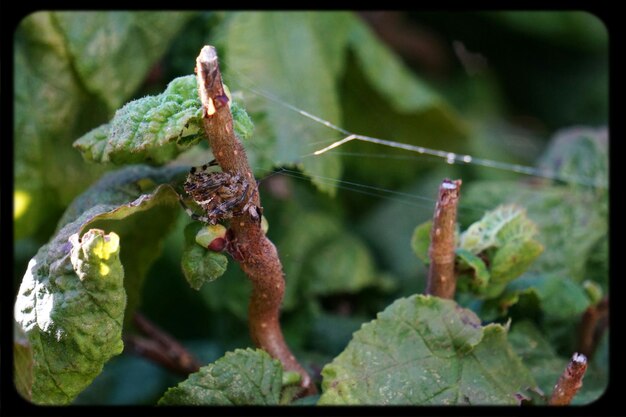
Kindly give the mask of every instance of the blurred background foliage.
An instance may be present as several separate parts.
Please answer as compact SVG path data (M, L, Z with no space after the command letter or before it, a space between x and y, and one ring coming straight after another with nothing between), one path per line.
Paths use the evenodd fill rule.
M305 156L342 136L267 98L269 94L355 133L515 164L534 166L557 132L573 126L604 127L608 122L608 33L599 18L585 12L365 12L361 13L87 12L36 12L20 22L14 35L14 146L14 288L16 292L29 259L50 239L63 212L76 196L112 167L85 163L71 143L110 118L128 100L161 92L172 78L191 74L200 48L207 43L218 46L226 84L244 102L255 123L255 136L245 144L259 183L271 240L277 245L286 274L287 286L282 320L289 345L313 373L344 349L354 331L398 297L424 290L425 269L410 250L413 228L431 217L438 185L443 178L463 178L459 219L464 228L503 201L528 202L530 218L545 226L564 218L562 227L552 227L548 240L553 257L541 264L568 282L565 300L573 300L576 307L559 316L547 277L534 293L526 291L511 316L530 319L514 331L522 353L524 341L541 340L542 350L525 356L543 376L548 392L575 345L573 338L581 312L592 303L582 290L582 281L593 280L608 294L608 213L605 194L571 193L507 170L447 163L442 159L355 141L315 159ZM184 280L180 265L184 228L190 221L182 211L146 276L139 308L145 315L185 344L204 363L217 359L227 350L251 345L246 323L249 283L233 261L224 276L195 292ZM143 359L127 354L114 358L75 403L154 403L166 388L183 379ZM578 401L591 401L602 393L609 372L606 342L592 364L585 393ZM204 144L182 155L175 164L198 165L211 158ZM564 213L553 212L542 221L547 205L558 206L563 195L570 197ZM565 255L556 253L576 224L581 241L569 241ZM606 130L593 143L605 141L597 156L606 159ZM531 276L518 289L534 288ZM458 300L481 312L473 300ZM596 234L586 235L592 218ZM543 366L542 357L554 366Z

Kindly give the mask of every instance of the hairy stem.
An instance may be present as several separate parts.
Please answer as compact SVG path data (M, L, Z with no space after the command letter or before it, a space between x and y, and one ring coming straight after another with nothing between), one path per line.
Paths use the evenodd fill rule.
M575 395L582 386L582 380L587 368L587 358L581 354L575 353L572 357L567 367L556 384L551 397L549 401L549 405L566 405L570 404Z
M317 393L309 375L297 361L285 343L279 321L280 308L283 297L285 284L282 267L275 246L265 235L259 222L247 212L233 217L230 226L233 236L234 248L231 252L252 283L253 288L249 306L249 325L252 338L255 344L280 361L287 370L299 372L302 377L301 386L307 394ZM257 185L241 143L234 133L231 113L228 104L228 98L224 91L215 48L211 46L205 46L201 51L196 61L196 72L200 97L204 108L203 124L215 158L223 171L245 178L250 186L248 192L254 205L261 207Z
M430 265L426 290L426 294L453 300L456 288L455 261L455 229L457 208L461 184L461 180L452 181L445 178L439 189L439 194L435 209L431 234L431 241L429 249Z
M200 364L194 356L190 353L175 339L151 322L141 314L135 313L133 317L133 322L138 330L147 336L146 338L135 335L128 335L124 337L125 348L136 354L147 358L178 374L188 375L199 370Z

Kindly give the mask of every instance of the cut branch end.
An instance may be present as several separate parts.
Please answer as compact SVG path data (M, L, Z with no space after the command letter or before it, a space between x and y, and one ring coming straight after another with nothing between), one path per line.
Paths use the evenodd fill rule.
M572 357L567 367L556 384L548 405L568 405L582 386L582 380L587 368L587 359L585 355L577 353L575 353Z
M436 204L431 233L431 239L429 251L430 265L426 293L443 298L453 299L456 289L455 258L455 229L458 203L462 181L445 179L440 186L438 199Z

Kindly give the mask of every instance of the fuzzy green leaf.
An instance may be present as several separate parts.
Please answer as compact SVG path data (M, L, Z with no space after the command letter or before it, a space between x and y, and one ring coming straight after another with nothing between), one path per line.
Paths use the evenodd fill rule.
M111 122L107 125L96 128L76 141L74 145L88 160L118 164L138 162L150 162L158 164L167 162L192 144L200 140L201 136L200 119L202 114L201 105L198 96L195 75L178 78L170 82L164 92L156 96L149 96L132 101L117 111ZM188 140L194 136L196 140Z
M31 261L21 284L15 306L15 319L27 336L33 351L33 380L31 401L38 404L67 404L100 373L105 362L123 350L121 335L126 298L123 286L123 270L119 255L120 250L119 237L114 233L106 234L102 230L91 229L81 237L74 231L92 212L87 212L84 216L64 227L50 244L43 246Z
M59 224L59 229L49 243L43 246L32 260L22 281L15 306L15 320L25 334L32 349L33 379L31 400L36 403L55 404L67 404L97 376L108 359L122 351L121 332L125 318L124 311L131 311L138 305L143 278L152 261L158 256L162 240L179 211L177 193L168 185L156 186L155 181L181 174L181 169L171 169L166 173L146 167L131 167L119 172L109 174L74 201ZM144 192L142 185L152 184L152 193Z
M520 404L516 394L536 385L532 377L512 350L506 339L507 332L504 327L492 324L482 328L477 316L470 311L460 308L453 301L427 296L418 295L398 300L378 315L377 319L362 326L343 353L323 369L323 393L318 404L422 405L463 404Z
M263 350L238 349L233 352L228 352L225 356L213 363L203 367L177 386L169 389L159 401L158 405L278 405L282 386L283 368L279 361L272 358Z
M149 96L129 102L117 112L111 122L93 129L75 142L74 147L78 149L87 160L98 162L110 162L116 164L125 164L139 162L162 164L174 159L177 155L197 143L205 137L202 125L202 106L198 96L196 76L191 75L173 79L162 94ZM252 123L244 109L238 104L232 104L235 132L246 140L251 135Z
M198 290L202 287L205 282L211 282L223 275L226 270L228 263L227 257L221 253L217 253L200 246L196 241L196 236L199 230L203 227L200 223L195 222L189 224L185 229L185 245L183 251L181 262L184 275L189 284L193 289Z

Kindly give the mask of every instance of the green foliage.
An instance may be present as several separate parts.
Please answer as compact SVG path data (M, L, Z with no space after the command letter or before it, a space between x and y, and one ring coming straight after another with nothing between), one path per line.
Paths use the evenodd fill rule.
M391 106L400 114L412 112L423 115L426 122L436 119L433 125L436 130L443 130L445 135L458 135L463 128L462 123L441 98L424 84L415 79L399 59L388 51L361 21L350 13L276 12L263 13L243 12L228 17L220 42L225 52L227 79L236 78L245 86L250 85L245 74L254 74L255 83L252 87L263 92L270 91L272 96L338 125L342 118L339 93L336 87L344 76L346 60L353 51L363 68L369 84L383 95L383 100L372 97L365 101L375 109ZM340 138L324 126L302 117L294 120L293 113L270 100L258 101L252 98L248 104L251 114L261 114L266 133L262 143L252 147L251 157L261 169L269 169L273 165L293 164L310 176L313 183L321 190L332 194L336 192L333 181L341 176L343 161L332 152L313 158L310 153L323 147L319 142L322 137L327 145ZM359 119L368 120L367 108L358 107L365 113L359 115ZM382 120L387 116L379 113L372 120ZM258 158L255 154L260 147L263 156Z
M124 310L126 303L123 285L123 268L119 258L120 246L119 237L114 233L106 234L100 229L90 229L81 237L75 232L89 216L95 214L91 211L64 227L50 244L43 247L32 260L22 282L15 307L15 318L28 338L32 351L33 384L31 388L32 395L29 399L38 404L64 404L69 402L101 372L103 364L111 357L120 353L123 348L121 337Z
M458 289L461 291L471 291L475 293L484 293L490 281L490 274L484 261L480 257L465 249L457 248L455 251L456 258L458 265L458 269L462 271L469 271L469 275L467 279L463 279L458 282Z
M105 362L123 350L121 335L128 295L128 311L132 312L139 301L141 282L150 263L158 256L160 239L167 231L167 224L174 220L171 214L178 198L169 185L159 186L150 193L143 193L140 184L151 183L156 185L153 180L179 174L181 170L170 170L169 174L142 167L131 167L106 176L76 200L59 223L59 230L51 241L42 247L31 261L22 281L15 307L15 320L28 338L32 353L33 384L31 389L33 403L60 404L68 403L100 373ZM120 247L127 243L129 248L122 253ZM151 221L162 226L156 229ZM146 234L136 233L145 228Z
M185 170L180 168L170 168L156 169L139 165L128 167L108 174L82 194L70 205L59 222L59 228L82 213L98 207L98 212L82 226L81 233L89 227L113 231L118 234L127 250L122 250L121 256L125 275L124 285L128 301L125 317L126 325L141 302L143 281L151 265L161 255L163 240L180 212L177 193L166 183L180 181Z
M205 139L202 123L202 106L198 96L196 75L191 75L175 79L169 83L164 92L155 96L149 96L130 102L117 111L110 123L97 127L76 141L74 145L88 161L103 162L110 162L114 164L125 164L141 162L156 164L163 164L175 158L178 154ZM252 123L244 109L239 104L233 104L234 130L243 139L251 137Z
M459 290L470 291L484 298L494 298L502 293L508 283L525 272L534 260L539 256L543 249L542 245L533 238L537 233L537 226L529 220L521 207L513 205L502 205L487 213L478 221L469 226L459 237L456 252L456 256ZM431 220L416 227L411 242L412 249L422 261L429 263L428 250L430 243Z
M535 378L537 385L545 395L544 402L552 393L555 383L566 368L569 358L558 355L539 329L529 321L521 321L513 326L509 338L511 344L515 352L520 356ZM599 369L595 360L590 363L581 388L574 400L573 404L587 404L597 399L605 390L607 385L606 370ZM600 346L600 351L604 348Z
M34 235L38 232L50 233L49 224L54 225L65 207L70 201L103 173L103 168L85 165L83 160L71 147L71 143L80 135L105 119L109 113L130 97L144 79L146 73L168 46L170 40L181 28L191 14L185 13L172 15L168 12L36 12L22 20L15 33L14 41L15 55L13 71L15 75L14 95L15 191L28 202L20 216L15 217L15 233L18 238Z
M340 138L339 133L292 110L291 105L355 133L528 166L544 146L541 137L557 126L607 123L606 31L593 16L583 13L470 13L449 24L450 14L405 14L407 27L417 24L436 37L422 36L417 58L389 48L359 16L345 12L217 12L213 13L39 12L25 18L15 32L15 200L16 272L25 275L18 297L14 343L15 384L21 394L37 403L116 404L166 404L468 404L515 404L536 385L548 394L576 345L576 327L582 311L608 293L608 137L606 129L575 128L556 135L535 166L558 179L519 182L519 174L470 164L446 165L441 159L356 141L316 157L312 153ZM202 247L211 236L195 233L203 226L186 222L176 196L188 167L210 160L203 138L195 77L189 74L200 47L217 44L224 78L233 89L231 104L235 127L259 181L269 237L277 245L287 283L281 319L284 334L297 359L314 374L323 367L323 394L293 401L296 379L264 352L237 349L251 345L246 326L251 285L234 261ZM437 186L443 178L463 178L457 267L462 273L455 302L420 296L426 272L430 226ZM137 307L192 350L206 366L185 381L138 356L120 355L122 333L131 330L130 319ZM606 387L609 363L605 336L574 402L584 404L597 399ZM436 41L437 36L457 40L488 59L488 66L474 73L462 56ZM159 169L136 165L101 177L108 165L84 162L169 164ZM476 43L476 21L496 35ZM511 320L512 330L494 323L483 327L483 322Z
M228 263L227 257L221 253L217 253L199 245L196 238L198 233L203 226L196 222L188 225L185 229L185 245L183 251L181 262L183 273L190 286L195 290L199 290L205 282L211 282L223 275L226 270Z
M582 178L588 178L600 187L593 187L585 184L569 183L544 186L540 188L521 183L491 181L475 182L465 189L464 201L471 203L480 201L484 204L524 204L529 216L538 227L538 239L543 245L544 251L531 266L530 275L522 280L513 281L505 291L507 300L501 313L520 299L516 293L537 291L545 312L552 317L555 313L562 318L580 313L590 303L583 287L583 280L596 281L602 290L607 288L606 276L608 257L598 250L608 244L607 238L608 228L608 194L606 190L608 162L606 130L575 129L561 132L555 136L539 163L544 169L555 168L558 175L572 181ZM561 297L568 298L564 305ZM564 314L558 314L557 310L562 310Z
M236 349L217 361L202 368L177 386L169 389L159 401L159 405L277 405L279 402L282 384L283 370L280 362L270 357L265 351L248 349Z
M394 288L394 283L377 271L372 260L372 255L364 243L333 217L318 210L309 210L297 204L285 204L280 218L270 221L276 227L271 230L280 229L282 233L273 237L282 258L284 271L287 278L287 284L283 305L284 310L291 310L303 299L310 299L317 296L338 293L356 293L367 288L376 288L387 292Z
M535 386L533 379L513 352L506 340L507 329L497 324L481 327L479 318L471 311L459 308L453 301L418 295L397 300L373 321L362 326L342 353L322 371L323 378L323 393L318 404L436 405L449 404L519 404L517 394Z

